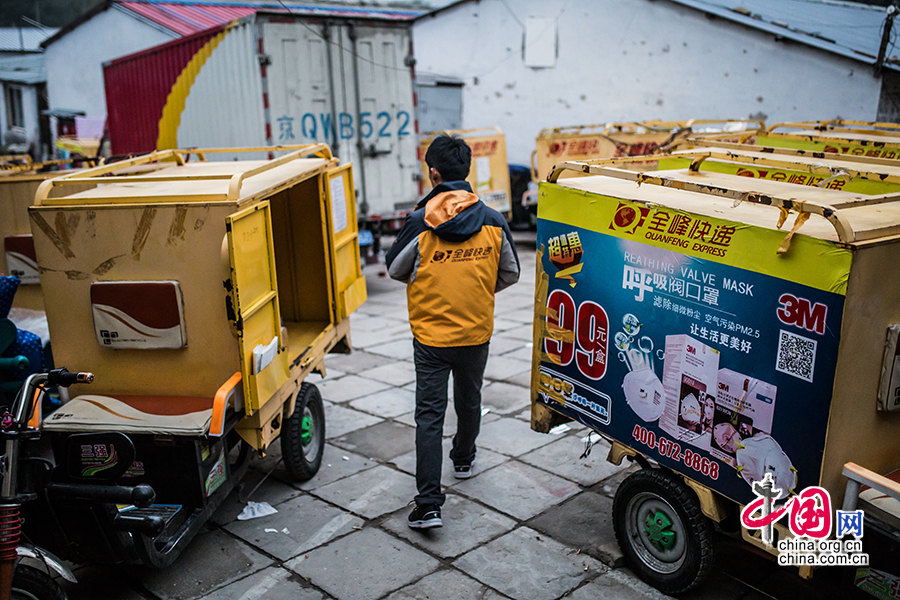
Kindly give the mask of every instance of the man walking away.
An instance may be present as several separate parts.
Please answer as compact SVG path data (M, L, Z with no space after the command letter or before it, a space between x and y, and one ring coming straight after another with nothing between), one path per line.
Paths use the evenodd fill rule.
M413 335L416 376L416 507L408 517L409 527L422 529L442 526L440 508L446 497L441 491L442 433L448 398L448 377L452 370L454 381L454 402L458 423L450 454L457 479L471 477L481 419L481 389L493 324L494 294L518 281L520 268L509 228L503 216L480 201L466 181L471 162L471 149L462 139L441 135L434 139L425 156L433 189L416 207L405 223L385 259L391 278L406 282L410 323Z

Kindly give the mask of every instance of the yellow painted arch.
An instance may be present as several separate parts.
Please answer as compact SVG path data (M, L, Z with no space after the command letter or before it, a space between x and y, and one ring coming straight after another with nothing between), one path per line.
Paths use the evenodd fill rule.
M157 150L174 149L178 147L177 140L177 132L190 90L200 70L208 58L229 31L236 25L237 21L233 21L226 26L224 30L212 38L201 48L194 55L179 75L168 96L158 126Z

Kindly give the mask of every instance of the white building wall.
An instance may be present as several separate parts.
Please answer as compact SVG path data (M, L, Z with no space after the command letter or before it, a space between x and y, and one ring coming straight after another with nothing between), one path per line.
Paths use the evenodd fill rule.
M93 17L48 46L45 51L45 61L50 108L83 111L87 117L104 119L106 115L106 108L102 64L113 59L172 40L177 36L166 32L116 8L112 7Z
M39 130L38 91L36 86L9 82L0 82L0 146L5 142L5 136L9 128L6 101L7 97L6 88L12 87L21 89L23 110L24 126L29 146L33 144L36 155L39 159L41 150L38 146Z
M543 128L619 121L745 118L763 112L768 122L834 118L875 120L881 83L864 64L796 43L775 41L774 36L719 19L709 19L701 12L665 1L641 0L483 0L460 5L416 22L413 30L417 72L455 77L465 81L463 97L463 128L499 126L507 136L508 162L528 165L538 132ZM530 68L523 63L524 29L531 17L556 19L557 54L554 68Z

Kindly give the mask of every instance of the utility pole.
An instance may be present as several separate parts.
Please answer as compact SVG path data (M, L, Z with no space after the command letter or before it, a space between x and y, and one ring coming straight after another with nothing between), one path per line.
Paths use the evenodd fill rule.
M878 54L875 65L874 76L876 78L880 77L883 68L887 46L892 32L894 20L898 12L898 7L895 5L889 5L886 10L886 14L883 32Z

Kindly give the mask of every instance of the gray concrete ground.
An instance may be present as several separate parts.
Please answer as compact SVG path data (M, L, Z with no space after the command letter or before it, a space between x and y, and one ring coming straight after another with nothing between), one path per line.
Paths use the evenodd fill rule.
M118 567L78 568L79 584L68 588L70 598L115 600L168 599L239 600L263 599L340 600L460 599L464 598L536 600L606 598L637 600L665 598L625 569L611 526L612 498L618 483L635 467L615 467L605 461L606 447L600 443L586 459L579 459L588 431L578 425L552 436L530 431L529 381L534 274L534 246L527 233L519 248L524 270L519 284L497 296L495 330L483 393L483 421L475 477L461 481L453 478L449 460L445 459L444 480L448 493L442 529L419 532L407 528L408 504L415 494L414 401L415 378L404 286L385 277L381 265L366 266L369 299L352 317L353 354L327 357L327 378L312 377L326 401L327 443L321 470L314 479L294 485L283 468L277 443L265 459L253 461L247 478L173 567L160 571ZM716 573L706 587L682 596L689 599L724 598L746 599L822 597L822 593L787 569L726 541ZM236 520L247 500L270 503L278 512L265 518ZM456 421L451 407L445 427L447 451Z

